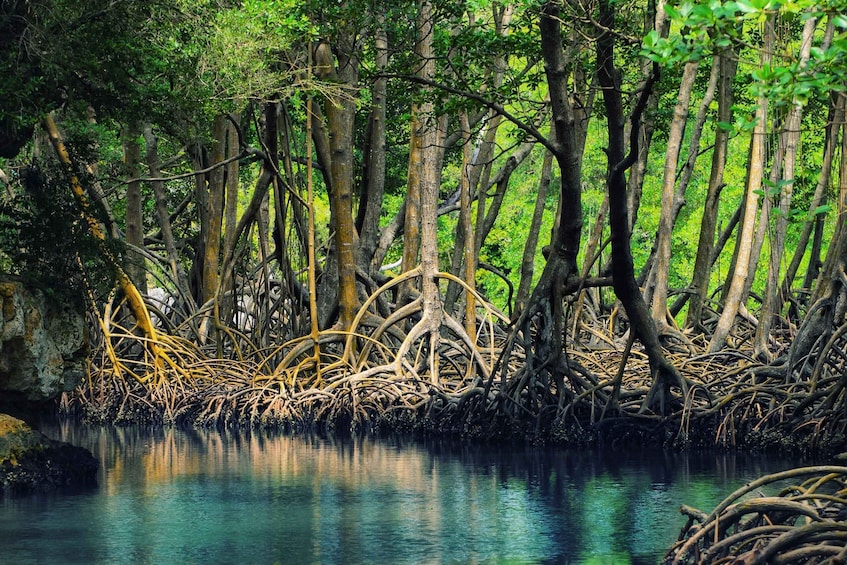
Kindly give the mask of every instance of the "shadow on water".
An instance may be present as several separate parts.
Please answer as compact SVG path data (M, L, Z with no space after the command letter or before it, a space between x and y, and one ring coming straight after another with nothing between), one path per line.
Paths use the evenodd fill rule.
M708 510L734 488L755 477L796 464L752 455L689 454L631 451L572 451L415 441L404 439L294 437L277 434L164 429L88 427L69 422L43 427L46 434L90 449L101 462L98 490L70 495L42 495L0 502L0 541L5 559L15 563L641 563L656 563L676 538L684 521L677 511L681 502Z

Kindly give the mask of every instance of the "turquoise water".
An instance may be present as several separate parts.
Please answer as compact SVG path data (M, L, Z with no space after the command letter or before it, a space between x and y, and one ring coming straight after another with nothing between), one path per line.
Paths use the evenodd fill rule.
M656 563L675 540L684 521L677 509L683 503L708 510L736 487L756 476L791 467L791 463L751 456L644 453L631 450L577 452L551 449L478 447L397 439L347 439L132 428L90 428L68 423L42 428L49 435L89 448L102 463L97 488L78 493L0 499L0 563L234 563L336 564L501 563Z

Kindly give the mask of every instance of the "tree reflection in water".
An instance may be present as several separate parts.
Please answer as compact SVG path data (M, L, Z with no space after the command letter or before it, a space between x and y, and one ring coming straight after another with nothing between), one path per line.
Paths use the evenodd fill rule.
M797 463L737 455L691 455L632 452L582 452L507 446L472 446L456 443L402 439L295 437L280 434L139 428L89 428L69 422L44 430L55 437L87 447L101 460L100 487L74 496L46 496L0 501L0 537L6 558L16 562L78 562L431 563L656 563L674 542L684 521L676 509L683 503L707 509L748 479Z

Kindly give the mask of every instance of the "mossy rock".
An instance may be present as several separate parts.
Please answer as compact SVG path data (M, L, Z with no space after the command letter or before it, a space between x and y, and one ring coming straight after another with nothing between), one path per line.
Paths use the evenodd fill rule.
M95 485L99 464L89 451L79 447L50 439L40 432L33 430L22 421L5 414L0 414L0 496L6 493L18 494L36 491L49 491L62 488L77 488Z

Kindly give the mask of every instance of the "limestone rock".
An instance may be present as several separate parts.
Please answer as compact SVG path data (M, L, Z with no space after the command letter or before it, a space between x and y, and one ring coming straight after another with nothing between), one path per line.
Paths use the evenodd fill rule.
M5 414L0 414L0 497L5 493L19 494L36 491L48 491L61 488L77 488L95 485L99 464L89 451L66 443L53 440L30 428L22 421Z
M30 403L38 403L57 397L61 392L71 390L79 384L84 374L87 350L84 313L67 301L47 296L41 290L28 290L20 281L0 280L0 394L7 402L12 399Z

